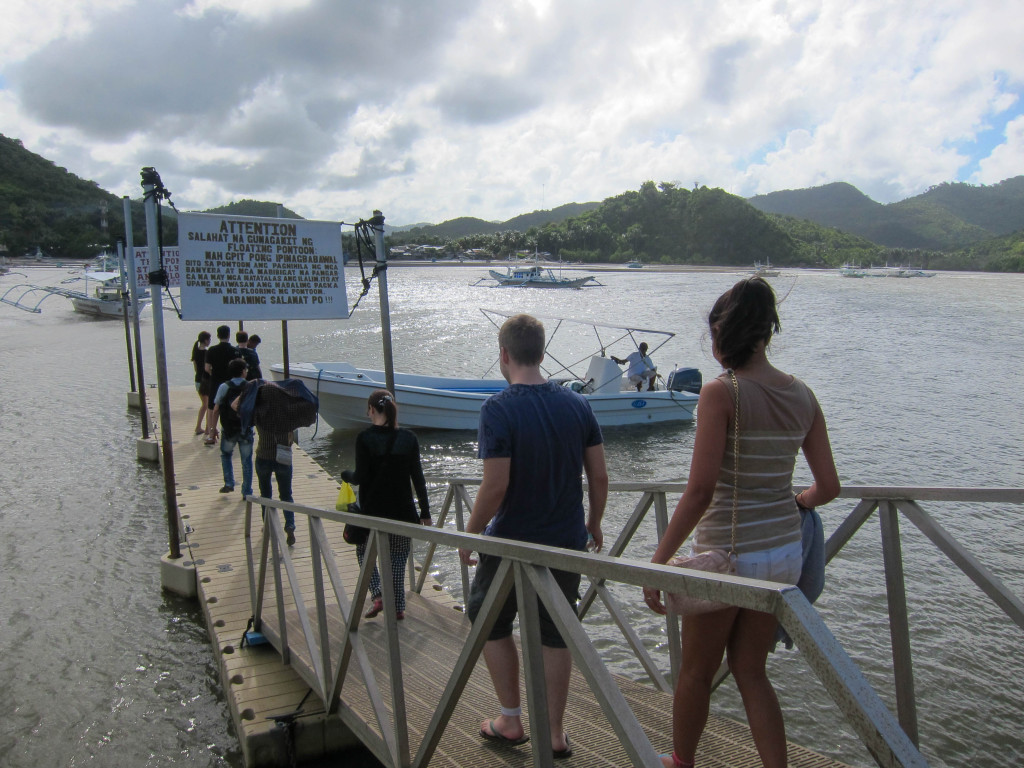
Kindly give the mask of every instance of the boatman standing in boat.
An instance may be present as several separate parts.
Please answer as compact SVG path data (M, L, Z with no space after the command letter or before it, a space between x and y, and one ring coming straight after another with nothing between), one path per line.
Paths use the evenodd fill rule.
M508 318L499 331L500 369L510 387L486 400L481 410L478 435L479 455L483 460L483 478L465 531L576 550L599 550L603 542L601 524L607 496L608 480L601 430L586 398L546 379L540 369L545 347L544 326L529 314ZM500 705L500 715L482 722L479 735L486 740L512 746L528 741L522 722L518 649L512 636L517 600L514 588L499 611L483 653ZM538 605L551 744L555 759L572 756L572 747L562 726L572 664L571 654L543 604ZM481 553L467 604L467 616L475 622L502 558ZM580 574L554 570L550 571L573 610L579 598ZM582 473L587 475L589 515L584 516ZM476 564L471 551L462 549L459 556L466 565ZM544 726L533 720L534 729Z
M610 356L613 361L620 365L628 364L627 377L630 383L636 386L638 393L642 390L643 382L648 380L648 391L654 391L657 369L652 360L647 354L648 346L646 342L641 342L637 351L633 352L624 359L620 359L614 356Z

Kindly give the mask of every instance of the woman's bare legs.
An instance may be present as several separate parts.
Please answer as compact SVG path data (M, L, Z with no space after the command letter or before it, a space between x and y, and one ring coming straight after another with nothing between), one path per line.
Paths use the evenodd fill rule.
M682 626L682 647L681 668L673 698L673 745L676 755L683 761L693 761L697 746L705 726L708 715L712 683L723 658L739 609L732 608L684 618Z
M784 723L778 699L766 673L766 659L775 637L777 621L771 614L742 609L739 613L728 644L728 657L730 670L734 677L743 701L751 733L764 768L784 768L787 764L787 749Z
M207 399L205 395L200 394L201 405L198 414L195 430L195 434L200 434L206 431L206 428L202 427L202 423L207 413Z

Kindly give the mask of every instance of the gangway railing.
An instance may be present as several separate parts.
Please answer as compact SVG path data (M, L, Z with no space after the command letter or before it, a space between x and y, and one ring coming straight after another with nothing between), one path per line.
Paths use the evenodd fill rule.
M882 766L927 766L917 747L917 728L898 512L913 522L1019 626L1024 629L1024 603L922 508L920 501L1024 503L1024 489L969 489L877 487L847 487L841 497L859 501L826 542L827 560L831 560L876 510L881 521L897 698L898 722L800 591L769 582L688 571L628 559L623 555L646 516L653 508L659 537L667 524L669 494L681 494L684 484L612 483L612 493L640 493L640 499L605 555L588 554L458 532L471 501L467 488L480 483L474 479L449 479L435 527L418 526L253 497L247 508L247 547L254 620L261 627L268 576L273 578L277 615L277 645L286 664L291 661L284 589L290 590L305 646L311 659L311 686L330 713L336 713L387 766L425 766L436 748L479 655L504 596L514 585L521 602L520 625L527 681L527 702L536 722L543 722L546 707L535 602L527 598L537 594L564 636L575 661L634 765L659 766L657 756L580 622L599 598L656 687L669 691L678 667L678 622L667 617L671 673L665 677L608 589L607 583L650 586L771 613L777 617L871 755ZM390 535L404 535L426 546L418 576L410 557L410 586L420 592L438 547L468 549L502 557L503 564L418 746L409 743L388 544ZM358 632L373 563L378 562L386 608L384 612L392 707L389 713ZM371 529L366 556L351 596L342 581L324 527L324 521L357 523ZM289 549L283 542L279 509L288 509L308 517L313 578L312 606L303 593ZM374 727L342 705L341 691L354 663L358 668L373 710ZM590 580L576 616L554 584L550 569L579 572ZM260 553L252 549L252 503L267 505ZM538 765L550 765L551 752L545 728L534 728L534 759ZM328 599L341 617L342 637L330 637ZM462 566L463 594L468 596L468 570ZM446 520L454 513L456 531L445 530Z
M836 528L825 544L827 565L876 511L879 515L897 709L900 724L915 745L919 745L919 733L899 516L900 512L916 527L1000 608L1012 622L1024 631L1024 602L1001 581L921 506L921 502L935 502L1024 504L1024 489L881 486L846 486L838 498L858 500L856 506ZM664 690L671 690L679 668L679 626L676 620L666 619L670 660L670 677L664 677L622 611L601 582L592 583L581 599L579 611L582 620L599 597L653 683ZM607 552L612 556L623 556L647 516L653 509L659 541L668 521L668 495L681 496L685 483L612 483L609 492L640 492L640 499ZM449 514L455 515L457 528L462 531L464 510L473 506L466 487L479 485L479 478L451 479L439 516L442 525ZM420 591L433 555L433 548L428 546L416 591ZM729 674L725 661L714 682L715 688ZM462 567L463 594L468 594L468 568Z

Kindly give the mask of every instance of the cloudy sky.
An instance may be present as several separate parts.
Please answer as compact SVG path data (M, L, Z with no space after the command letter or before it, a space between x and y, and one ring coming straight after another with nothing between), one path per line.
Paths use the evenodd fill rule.
M116 194L140 195L139 168L155 165L180 210L201 209L245 198L278 201L309 218L354 221L379 207L394 225L471 215L496 220L569 202L600 200L651 180L715 186L743 196L847 180L881 203L899 200L946 180L991 184L1024 172L1024 13L1016 0L365 0L0 0L0 133Z

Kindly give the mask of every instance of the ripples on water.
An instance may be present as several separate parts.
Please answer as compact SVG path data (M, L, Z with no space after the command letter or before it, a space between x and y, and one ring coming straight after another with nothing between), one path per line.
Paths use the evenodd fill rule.
M0 597L0 677L11 692L0 706L0 764L14 768L42 765L197 766L242 765L199 608L160 592L158 558L167 548L159 469L134 461L139 419L124 409L127 386L122 325L75 316L66 301L52 297L35 316L0 305L3 458L0 464L0 566L5 580ZM833 274L791 273L773 281L782 296L783 332L772 345L775 363L811 384L825 410L841 477L850 485L1021 486L1024 482L1021 450L1024 395L1017 379L1024 370L1024 277L944 274L929 280L843 280ZM389 273L395 361L399 370L481 376L496 359L496 332L478 310L479 306L672 330L678 335L654 357L664 374L677 364L699 366L706 378L718 372L706 340L704 318L715 297L734 282L738 275L637 272L601 274L606 287L569 292L471 288L481 268L393 268ZM1024 684L1020 631L907 522L902 520L922 746L932 766L1024 764L1020 730ZM889 706L894 709L878 524L872 519L834 560L819 611ZM796 652L782 652L770 660L792 739L860 767L872 763ZM1018 595L1024 594L1022 510L1011 506L923 504ZM607 455L613 480L685 480L695 430L684 426L606 431ZM290 323L290 360L342 360L382 368L376 286L350 321ZM419 434L428 475L478 477L475 434L425 431ZM321 427L304 431L302 443L334 476L354 462L353 435ZM171 386L190 385L189 351L197 333L217 323L181 322L166 316ZM598 609L592 632L613 669L639 677L643 674ZM652 649L664 649L664 633L630 588L611 586ZM247 331L261 333L264 367L281 359L279 323L246 323ZM618 494L610 500L606 533L622 524L638 497ZM743 717L735 687L728 683L714 696L713 707ZM654 545L650 520L627 554L646 561ZM450 556L435 565L437 577L458 592L457 566ZM152 323L143 321L147 382L154 383ZM843 501L824 511L826 531L833 529L853 505ZM67 275L53 270L31 270L33 283L55 283Z
M128 767L174 765L215 766L242 764L225 704L215 683L215 663L198 605L162 594L158 559L166 550L166 529L162 509L162 480L158 468L135 462L135 440L140 431L139 418L125 410L126 379L122 373L123 340L115 324L78 318L64 300L53 298L38 316L4 307L0 312L2 460L0 467L0 563L4 583L0 596L0 675L6 695L0 700L0 764L6 767L99 765Z

